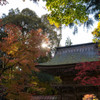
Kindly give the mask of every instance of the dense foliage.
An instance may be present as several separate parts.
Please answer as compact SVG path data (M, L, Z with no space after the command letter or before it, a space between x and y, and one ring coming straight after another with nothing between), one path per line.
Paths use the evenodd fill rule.
M35 66L37 63L37 58L41 57L39 56L44 56L48 50L45 50L41 48L41 45L42 41L48 42L48 38L40 32L42 31L41 29L35 30L31 30L25 34L22 33L21 28L15 25L11 24L6 24L4 30L6 34L7 32L7 37L2 38L2 40L0 43L0 51L1 49L0 56L1 65L0 68L0 85L1 89L0 91L2 91L0 94L2 96L6 95L4 96L9 100L9 99L24 100L29 100L29 97L30 99L32 95L41 94L52 94L52 91L56 91L50 87L49 83L55 80L53 77L50 81L46 80L44 82L40 80L39 76L38 76L40 74L39 71ZM39 74L37 75L36 72L38 72ZM43 77L42 73L40 76L42 75Z
M54 53L55 48L54 50L54 48L58 46L58 43L60 43L60 38L58 37L60 37L57 33L56 29L57 29L54 25L50 25L50 24L47 18L47 15L44 15L40 18L37 16L35 12L27 8L23 9L20 13L20 11L17 7L17 9L10 9L8 15L3 14L2 17L2 25L3 25L1 29L0 27L0 40L3 39L1 38L6 36L6 34L3 30L3 29L6 24L10 24L11 23L20 27L21 27L21 30L22 34L26 34L26 32L28 32L32 29L36 30L40 28L42 29L41 33L43 34L47 34L47 36L49 39L48 47L51 49L51 53L50 51L45 57L40 57L39 61L38 59L39 63L44 62L45 62L49 59L51 58L51 54Z
M51 23L52 24L56 24L54 25L59 26L61 24L65 24L66 26L70 24L71 23L76 23L76 24L80 22L80 23L84 23L88 18L86 11L86 8L84 4L83 5L84 1L85 0L70 0L72 1L66 0L58 0L54 1L48 0L46 3L47 8L50 12L51 10L49 17L48 17Z
M49 12L48 18L51 24L55 24L58 28L61 24L63 24L70 27L71 28L73 28L73 34L77 33L78 31L78 26L81 26L82 25L88 29L93 25L94 19L95 17L96 21L98 19L98 15L100 12L99 13L100 9L100 0L55 0L57 1L51 0L43 0L46 1L46 5L47 9L50 13ZM91 15L93 16L91 19Z
M73 80L77 81L83 85L100 85L100 61L96 61L98 62L89 62L81 63L76 65L75 69L79 71L78 72L76 78Z
M20 100L18 99L27 100L33 95L37 95L44 94L44 95L48 94L56 94L56 90L51 87L50 84L53 82L59 82L58 78L54 77L50 75L45 74L39 71L35 66L38 63L36 62L41 62L49 60L47 56L49 52L47 51L50 49L46 48L46 49L41 47L42 43L50 44L49 45L52 50L56 45L59 40L58 37L56 30L55 32L56 27L52 25L51 26L49 22L47 19L47 15L43 15L40 19L36 14L36 13L31 10L27 8L25 9L23 9L20 13L19 9L12 10L14 9L9 10L9 11L8 15L3 14L2 17L2 19L0 21L0 88L1 86L0 92L1 90L0 96L3 96L7 98L8 99L13 99Z

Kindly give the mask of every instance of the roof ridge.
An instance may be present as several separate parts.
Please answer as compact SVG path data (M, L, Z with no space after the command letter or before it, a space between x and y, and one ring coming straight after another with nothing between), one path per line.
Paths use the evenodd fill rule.
M58 49L68 48L75 47L82 46L86 45L97 44L97 43L90 42L90 43L78 44L69 46L57 47L55 48Z

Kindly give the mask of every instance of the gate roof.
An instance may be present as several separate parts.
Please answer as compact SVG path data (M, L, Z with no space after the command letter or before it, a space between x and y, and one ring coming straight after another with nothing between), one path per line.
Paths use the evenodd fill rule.
M54 57L49 61L48 62L39 64L39 66L53 66L57 65L55 66L59 65L74 64L84 62L85 62L99 61L99 55L98 48L98 44L94 43L87 43L85 44L75 45L63 47L60 47L56 48L56 52Z

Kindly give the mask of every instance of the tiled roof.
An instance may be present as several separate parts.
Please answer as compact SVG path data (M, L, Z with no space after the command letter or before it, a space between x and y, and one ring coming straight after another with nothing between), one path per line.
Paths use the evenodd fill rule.
M41 65L44 66L58 65L73 64L82 62L86 62L97 61L99 60L98 51L97 44L91 43L87 43L89 44L73 45L75 46L63 47L57 48L57 50L55 56L49 61L48 62L39 64L41 67Z

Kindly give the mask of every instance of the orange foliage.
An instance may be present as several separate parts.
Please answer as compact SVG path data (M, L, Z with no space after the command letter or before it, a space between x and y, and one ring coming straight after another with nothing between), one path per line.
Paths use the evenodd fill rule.
M6 31L8 35L8 37L2 39L4 40L1 42L0 43L0 47L1 45L0 49L4 52L5 52L7 57L5 58L15 58L12 60L13 59L9 59L9 61L6 66L9 66L10 63L13 63L13 65L18 66L16 65L24 66L22 65L27 66L27 65L29 66L33 69L36 63L36 59L42 55L42 56L45 55L46 51L44 51L41 47L41 43L44 39L46 41L47 39L43 34L42 35L40 30L34 31L36 30L31 30L30 32L23 34L22 33L18 27L14 25L10 24L11 25L6 25L5 30L6 28L5 32ZM3 58L2 59L3 61Z
M93 94L88 94L84 95L84 96L82 100L98 100L96 96Z
M5 83L1 83L1 85L3 85L7 88L6 91L8 95L6 97L10 99L15 99L16 96L16 100L29 100L27 99L20 99L18 98L22 98L22 94L24 98L30 97L31 94L28 92L28 88L32 87L33 86L32 90L33 89L40 89L35 87L34 87L32 83L35 81L37 81L37 78L36 80L31 78L33 74L32 71L38 71L38 69L34 67L37 63L37 58L41 57L39 56L44 56L48 50L45 50L41 48L41 45L42 41L46 41L47 42L48 40L45 35L44 36L41 32L42 30L40 29L36 31L37 30L31 30L30 32L26 33L22 33L19 27L18 27L14 25L10 24L5 26L5 33L6 31L8 36L5 39L4 37L2 42L0 42L0 49L3 53L2 57L0 59L1 59L3 63L2 66L3 66L1 71L0 72L1 77L2 75L2 80L3 80L7 81ZM27 97L24 96L27 94ZM33 92L32 94L34 94Z

